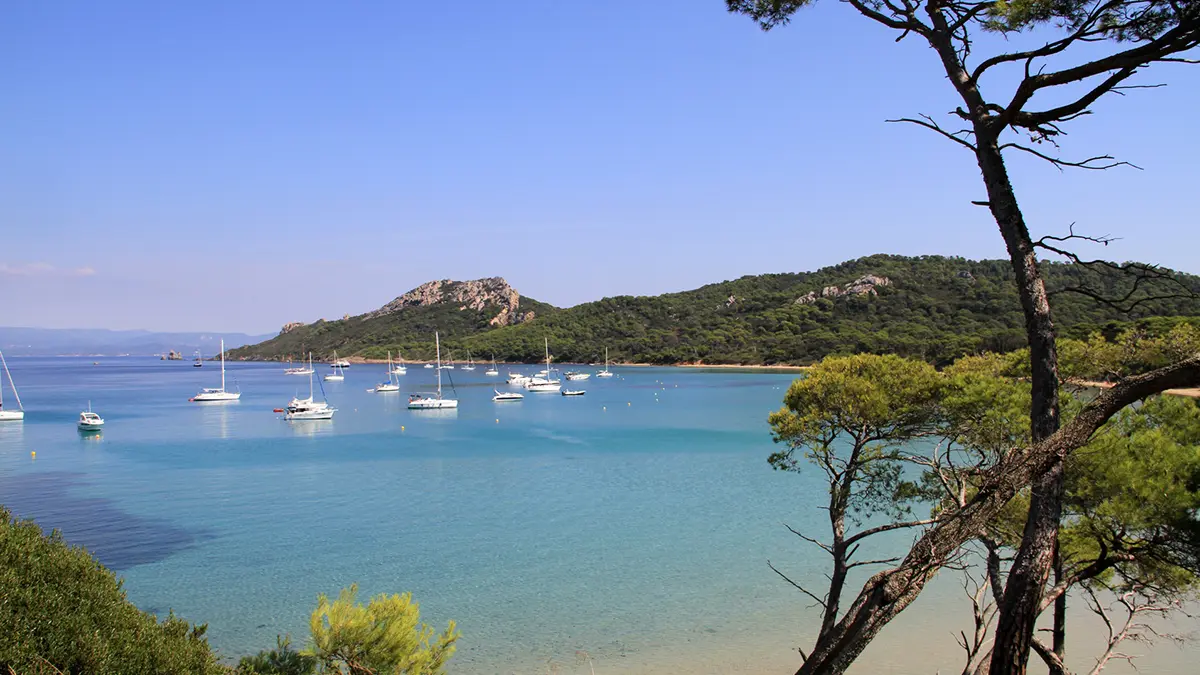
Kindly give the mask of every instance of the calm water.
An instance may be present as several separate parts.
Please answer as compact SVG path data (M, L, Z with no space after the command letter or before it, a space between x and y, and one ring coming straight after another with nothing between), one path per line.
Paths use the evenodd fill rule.
M307 378L283 376L280 365L230 363L228 376L244 391L241 402L223 405L189 404L188 396L219 381L218 368L146 359L27 359L9 360L28 414L25 423L0 425L0 502L87 547L122 576L131 599L144 609L208 623L212 644L230 658L273 645L275 634L291 632L302 644L315 595L358 582L364 594L412 591L432 624L456 618L463 633L454 673L588 673L581 651L592 655L597 673L695 673L784 672L798 663L793 648L810 642L814 611L766 567L767 559L817 586L825 562L781 526L782 521L823 534L822 489L818 476L775 474L764 461L772 447L764 417L777 407L792 375L667 369L621 369L618 378L581 382L587 396L528 395L521 403L494 404L484 371L453 371L461 408L453 413L408 412L405 395L366 393L385 376L383 366L354 365L341 383L323 383L330 401L341 409L332 422L287 422L271 411L298 393L307 394ZM931 672L962 667L950 633L964 626L956 579L940 581L863 655L860 672ZM88 400L108 421L101 436L81 436L73 424ZM1185 672L1186 651L1160 646L1150 662L1161 672ZM401 379L406 392L430 386L435 371L414 367Z

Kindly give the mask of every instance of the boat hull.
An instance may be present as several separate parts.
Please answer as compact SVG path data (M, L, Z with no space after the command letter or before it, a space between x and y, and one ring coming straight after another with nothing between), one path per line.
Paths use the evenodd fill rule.
M20 421L24 419L24 411L0 410L0 422L7 421Z
M400 388L396 385L378 385L374 390L375 393L394 393L399 392Z
M204 393L198 394L191 399L192 402L209 403L238 401L241 395L240 392L215 392L213 393Z
M458 401L454 399L417 399L409 402L408 409L413 410L431 410L452 409L458 407Z
M561 384L557 383L546 383L544 384L527 384L525 387L526 391L533 393L559 393L561 390Z

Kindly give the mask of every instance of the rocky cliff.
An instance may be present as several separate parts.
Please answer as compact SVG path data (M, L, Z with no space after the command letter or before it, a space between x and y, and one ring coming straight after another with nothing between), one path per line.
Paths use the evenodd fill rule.
M513 325L533 318L533 312L519 312L521 295L500 276L468 281L437 280L425 283L400 296L377 310L358 317L365 321L415 307L425 307L442 304L455 304L461 310L473 310L479 312L498 311L488 322L492 326Z
M796 299L795 304L803 305L815 303L818 298L835 298L850 295L878 295L877 287L883 287L890 286L892 282L888 277L867 274L843 286L826 286L820 291L812 291Z

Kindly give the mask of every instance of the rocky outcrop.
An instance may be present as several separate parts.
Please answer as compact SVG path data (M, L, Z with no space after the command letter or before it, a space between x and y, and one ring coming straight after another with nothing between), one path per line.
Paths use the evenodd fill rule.
M501 277L495 277L468 281L441 280L428 282L398 297L378 310L362 315L361 319L365 320L393 313L408 308L450 303L457 304L460 310L493 311L498 312L488 323L493 326L499 326L520 323L532 317L532 312L519 313L520 294Z
M889 278L875 275L865 275L842 287L834 286L827 286L819 291L812 291L798 298L794 304L804 305L815 303L818 298L835 298L852 295L856 296L869 295L878 295L877 287L890 286L892 282Z
M290 322L283 325L281 329L279 334L282 335L290 332L296 329L304 326L305 324L301 322Z

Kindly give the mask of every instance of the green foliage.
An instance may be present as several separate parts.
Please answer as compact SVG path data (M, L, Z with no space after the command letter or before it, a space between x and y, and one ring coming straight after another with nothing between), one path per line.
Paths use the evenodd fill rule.
M434 630L420 621L419 608L408 593L401 595L380 595L373 598L365 606L356 602L357 585L352 585L331 602L325 594L319 595L318 606L311 615L310 623L312 647L309 652L318 660L325 672L359 675L437 675L444 672L445 665L456 649L455 644L460 635L453 621L434 642Z
M311 675L316 672L318 663L316 657L294 650L291 646L289 637L279 636L276 648L262 651L255 655L244 657L240 660L236 671L237 675Z
M387 349L415 359L433 358L433 330L440 330L444 348L463 358L468 348L477 359L495 358L510 362L538 362L543 355L543 338L549 337L553 357L559 362L598 362L607 347L614 362L673 363L810 364L828 356L858 353L892 353L944 366L963 355L987 351L1006 352L1025 346L1024 325L1010 263L937 256L914 257L874 255L808 273L749 276L684 292L651 297L615 296L560 311L521 297L521 309L539 307L532 322L496 328L487 323L494 313L461 310L454 303L406 309L382 317L317 323L291 331L267 342L231 351L231 357L264 359L297 358L310 349L319 357L338 354L383 358ZM1163 316L1200 316L1200 300L1177 298L1143 302L1130 317L1077 294L1062 294L1055 296L1055 323L1068 333L1081 326L1080 338L1121 321L1142 321ZM1042 270L1051 290L1085 285L1099 293L1119 297L1133 289L1130 278L1120 273L1045 262ZM869 273L889 278L891 285L876 287L876 294L821 298L810 304L797 304L797 298L833 285L841 287ZM1164 290L1145 281L1132 298ZM1180 274L1178 278L1200 291L1200 279Z
M802 468L795 451L826 473L835 498L832 510L862 514L883 509L899 517L904 509L893 498L900 483L901 456L895 451L898 445L929 432L936 421L935 402L941 388L941 378L931 365L891 355L860 355L826 358L790 386L781 409L768 418L776 441L788 447L771 455L768 460L776 470L797 471Z
M56 532L46 537L33 521L16 521L7 510L0 508L0 673L65 674L118 673L128 675L214 674L227 672L217 662L204 637L206 626L193 626L172 615L162 622L132 606L114 575L82 549L69 547Z

